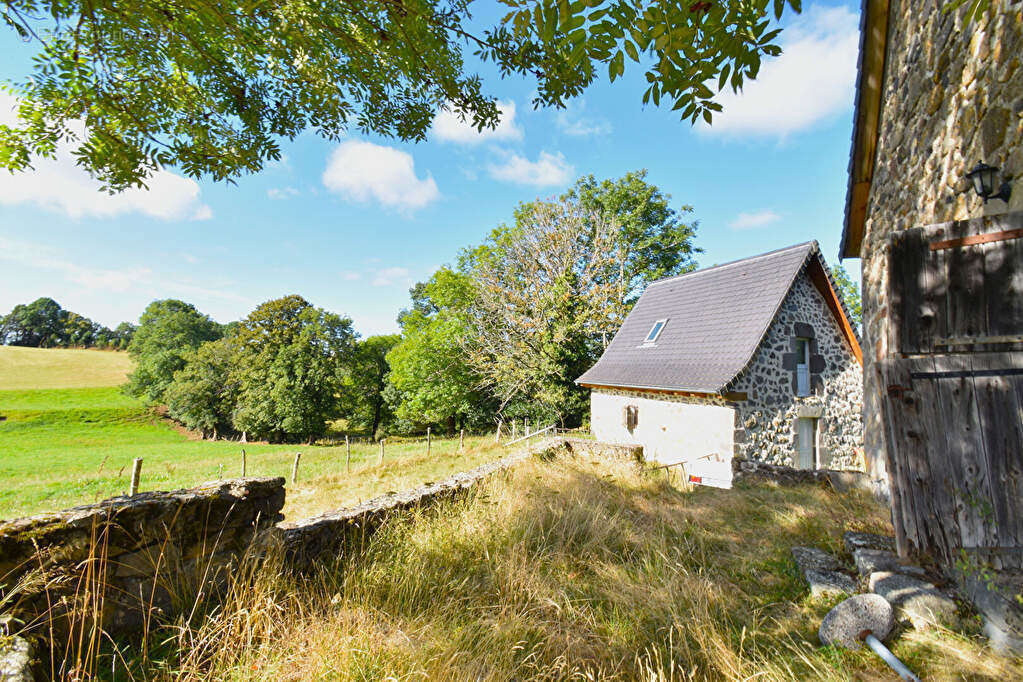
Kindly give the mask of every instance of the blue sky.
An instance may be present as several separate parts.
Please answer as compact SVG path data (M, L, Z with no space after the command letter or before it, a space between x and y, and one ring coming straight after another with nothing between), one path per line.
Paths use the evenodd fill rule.
M221 322L242 318L261 301L298 292L316 305L351 316L362 335L396 331L395 315L408 303L408 287L454 259L461 248L480 242L495 225L509 220L517 202L557 195L582 174L608 178L646 167L650 181L672 196L675 206L690 204L699 223L700 265L724 262L810 239L818 239L831 262L837 252L845 194L858 34L858 5L809 3L802 14L786 16L782 56L764 64L759 78L739 96L721 96L725 111L710 128L682 123L668 107L642 107L643 80L639 71L612 85L602 79L564 111L531 109L532 83L524 79L501 80L487 68L479 69L490 93L500 98L505 115L499 129L479 135L449 115L439 115L428 142L411 144L352 133L338 144L308 134L284 145L286 159L232 186L188 179L168 169L152 180L149 190L108 197L63 154L55 161L39 161L34 172L0 178L0 313L43 295L107 325L136 320L150 300L171 297L186 299ZM0 79L17 77L31 56L6 30L0 33ZM0 122L14 101L0 93Z

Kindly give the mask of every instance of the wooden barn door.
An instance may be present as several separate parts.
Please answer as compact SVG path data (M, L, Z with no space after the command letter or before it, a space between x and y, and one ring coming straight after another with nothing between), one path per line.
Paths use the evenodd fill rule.
M922 552L951 567L962 557L999 568L1023 567L1023 214L956 222L895 233L890 240L890 356L878 363L882 383L889 473L892 485L893 516L900 553Z

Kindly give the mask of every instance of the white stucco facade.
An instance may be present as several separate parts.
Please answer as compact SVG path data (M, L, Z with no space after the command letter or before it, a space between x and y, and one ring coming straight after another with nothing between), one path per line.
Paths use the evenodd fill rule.
M702 484L723 487L731 487L735 410L724 401L695 399L636 391L593 389L591 393L591 431L596 439L603 442L643 446L645 460L665 464L684 462L687 474L699 479ZM636 423L631 432L627 427L625 412L630 405L636 409Z

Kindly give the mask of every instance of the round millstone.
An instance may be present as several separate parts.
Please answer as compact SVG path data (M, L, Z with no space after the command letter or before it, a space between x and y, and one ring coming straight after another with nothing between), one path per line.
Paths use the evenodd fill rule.
M821 643L828 645L836 645L851 649L861 648L860 634L868 630L881 641L890 633L894 623L894 616L892 606L885 598L875 594L860 594L852 597L835 606L826 616L822 622L818 633Z

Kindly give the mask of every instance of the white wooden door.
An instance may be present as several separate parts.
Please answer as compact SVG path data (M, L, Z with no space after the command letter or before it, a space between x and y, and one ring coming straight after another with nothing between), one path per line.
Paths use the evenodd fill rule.
M798 465L800 469L814 469L816 456L816 437L815 420L811 418L800 418L798 421L798 446L799 460Z

